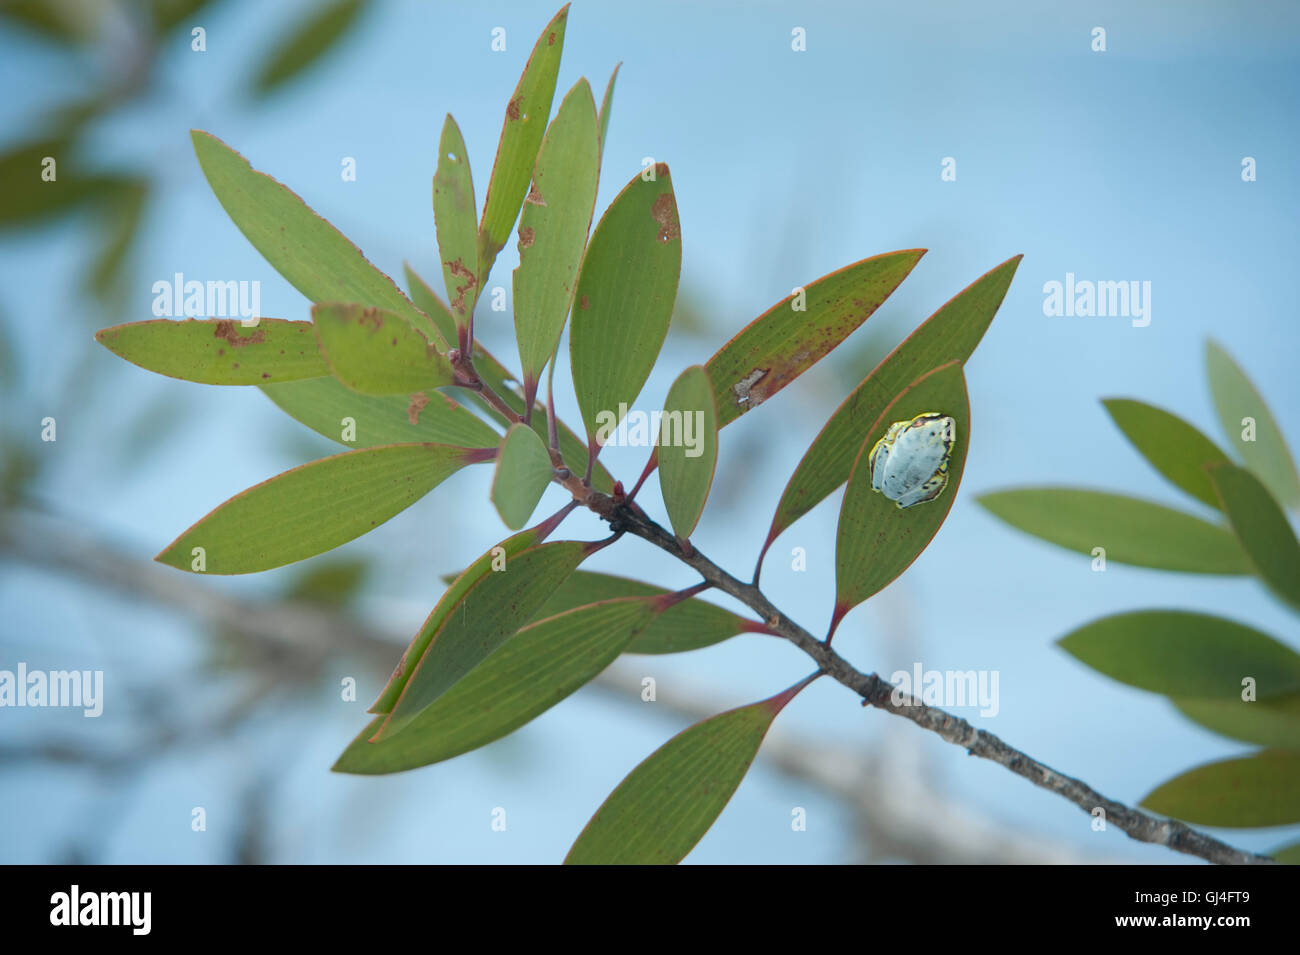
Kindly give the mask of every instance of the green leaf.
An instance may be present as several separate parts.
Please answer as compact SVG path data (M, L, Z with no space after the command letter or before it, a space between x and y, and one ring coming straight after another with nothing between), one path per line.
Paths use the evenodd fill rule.
M1300 865L1300 841L1273 851L1270 854L1276 863L1288 865Z
M457 328L467 327L475 306L478 278L478 257L476 207L470 165L466 147L458 125L449 113L446 118L440 140L438 165L433 181L433 206L438 244L446 288Z
M970 410L961 362L952 361L932 370L907 387L866 428L841 506L836 545L836 602L831 625L831 633L848 611L884 588L908 568L932 540L950 510L960 484L970 438ZM872 449L894 422L906 422L926 413L940 413L954 418L957 433L949 458L947 484L936 499L903 508L873 488L869 458Z
M541 544L549 530L549 521L520 532L495 545L482 555L453 580L407 648L385 687L368 712L379 714L389 714L405 687L416 665L426 652L434 637L455 610L459 608L469 590L494 573L505 573L510 559L525 550Z
M260 59L262 64L252 83L253 91L259 96L265 96L300 74L332 49L343 38L367 4L367 0L336 0L314 9L293 28L292 32Z
M534 164L547 127L564 40L568 9L567 3L541 33L508 104L480 223L478 240L479 286L482 287L500 250L508 239L534 171Z
M1300 655L1273 638L1257 630L1224 618L1183 611L1137 611L1104 617L1076 629L1058 641L1061 647L1081 662L1122 683L1167 696L1217 700L1241 700L1244 679L1252 678L1261 699L1300 692Z
M1229 738L1269 747L1300 749L1300 692L1261 700L1246 701L1239 698L1227 700L1173 699L1173 704L1187 718L1213 732Z
M455 378L449 362L425 336L395 314L357 304L315 304L311 310L317 341L333 375L350 388L362 394L381 396L409 394L451 384Z
M491 452L434 444L403 444L359 450L328 457L287 471L231 498L192 526L154 559L171 566L211 574L242 574L270 569L323 553L367 533L408 507L461 467L491 458ZM198 568L194 548L202 548L205 566Z
M802 458L782 495L763 550L800 517L808 512L848 479L861 443L863 426L875 421L884 409L907 386L925 372L953 360L965 362L976 347L1001 304L1022 257L1015 256L979 278L932 315L878 365L835 411Z
M305 567L304 571L294 579L284 593L285 599L294 602L303 602L342 610L352 605L363 589L371 568L370 561L355 558L347 559L332 558L324 561L314 561Z
M409 396L374 397L358 394L333 377L327 376L301 381L262 385L262 391L285 413L327 438L351 448L363 448L389 444L419 442L452 444L475 448L496 446L501 436L469 410L439 392L418 392Z
M1208 474L1234 532L1256 573L1277 595L1295 607L1300 608L1300 544L1284 512L1264 484L1251 472L1231 464L1209 467Z
M536 432L526 425L514 424L507 433L499 450L491 491L491 499L506 526L513 530L521 529L532 514L551 480L553 469L547 448Z
M1231 444L1253 472L1257 474L1277 500L1288 508L1300 507L1300 476L1281 430L1258 391L1237 363L1219 346L1212 341L1207 343L1207 370L1210 386L1220 423ZM1247 419L1251 419L1254 428L1249 428Z
M1252 755L1202 765L1168 781L1149 794L1140 804L1148 810L1198 825L1234 828L1249 828L1285 825L1300 822L1300 750L1266 750Z
M86 278L86 288L102 299L110 297L124 279L124 272L130 253L137 240L151 188L147 179L133 182L126 182L107 191L99 215L102 237L92 269Z
M506 401L516 413L522 415L524 406L522 398L511 384L518 378L496 359L475 339L475 367L481 379ZM567 465L574 473L585 474L588 456L587 444L560 419L557 423L560 450ZM452 322L451 315L422 280L408 266L407 273L413 296L423 307L426 300L440 307L448 323ZM612 493L614 481L607 469L597 461L592 476L592 486L605 493ZM530 424L543 440L548 440L545 409L536 402ZM483 405L485 413L504 427L510 423L487 405Z
M565 97L540 149L531 189L525 201L519 229L519 266L513 274L515 328L521 360L526 405L532 403L541 372L556 349L574 298L578 273L595 204L600 161L596 109L588 82L579 80Z
M745 776L775 716L804 684L799 685L773 698L719 714L679 733L639 764L608 797L582 831L566 858L565 864L676 864L694 848L723 810Z
M796 291L750 323L709 359L706 365L715 392L720 429L781 390L856 330L905 279L925 250L912 249L875 256L840 269Z
M719 643L737 634L761 630L761 625L699 598L689 598L670 607L644 629L624 651L641 654L660 654L686 652ZM624 577L597 572L577 570L550 597L535 619L543 619L584 605L626 597L653 597L669 594L669 590Z
M611 113L612 101L616 80L621 64L620 62L614 69L609 80L603 97L598 119L600 147L602 155Z
M332 769L337 772L364 774L391 773L439 762L478 748L511 733L568 697L603 671L660 613L654 599L623 598L576 608L525 627L420 714L400 734L373 743L369 742L384 720L378 716L346 749Z
M1199 500L1217 509L1219 502L1206 471L1207 464L1229 463L1226 455L1198 429L1173 414L1143 402L1127 399L1107 399L1102 402L1116 424L1130 441L1155 469L1173 484Z
M1159 569L1196 573L1234 575L1251 573L1249 564L1231 531L1186 513L1141 499L1093 490L1053 487L1012 489L983 495L977 499L986 509L1013 527L1073 551L1091 555L1095 547L1105 548L1105 560Z
M249 162L218 139L196 129L191 134L198 161L215 195L234 223L268 263L311 302L354 302L395 313L442 349L446 345L431 319L418 310L384 273L375 268L352 243L305 204L298 196L270 177L251 168Z
M660 163L653 182L636 175L607 208L593 234L582 265L570 332L570 350L574 387L590 443L594 443L599 428L607 435L622 419L623 406L634 403L655 364L669 329L679 278L682 248L676 203L668 167Z
M97 331L95 339L114 354L152 372L183 380L216 385L249 385L314 378L329 374L329 368L319 352L310 323L262 317L254 327L245 327L239 320L223 319L150 320L119 325Z
M28 224L61 215L88 203L112 199L115 194L139 184L135 178L91 174L71 132L22 143L0 154L0 182L7 183L7 188L0 192L0 227ZM55 179L46 182L44 178L46 157L55 159Z
M404 270L411 299L419 310L430 318L446 342L458 342L458 337L455 319L447 305L444 304L422 278L412 270L409 264L404 263ZM476 345L476 358L478 353Z
M667 396L656 451L659 463L662 496L675 534L682 540L687 540L697 525L711 488L718 458L718 414L706 368L696 365L688 368L676 379Z
M598 545L579 541L563 541L534 546L509 558L505 571L487 573L466 589L428 642L428 650L420 657L386 721L376 733L375 740L388 738L406 729L414 718L486 659L533 617L547 598Z

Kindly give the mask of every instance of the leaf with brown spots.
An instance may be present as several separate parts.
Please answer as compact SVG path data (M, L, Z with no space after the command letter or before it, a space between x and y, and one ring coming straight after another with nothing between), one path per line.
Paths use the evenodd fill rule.
M483 285L499 252L508 239L531 179L550 113L561 56L568 11L567 3L542 32L531 53L522 75L508 104L478 232L478 283Z
M238 228L270 265L311 302L352 302L393 312L444 351L446 345L430 318L418 310L386 275L370 263L357 247L304 203L302 199L271 177L252 168L248 161L217 138L196 129L191 134L198 161L216 197Z
M474 350L475 368L481 379L499 395L512 410L522 416L524 408L523 402L512 383L518 382L518 376L509 370L476 339ZM562 420L558 420L558 433L560 450L570 470L578 474L585 474L588 459L587 444ZM441 323L452 323L451 315L425 282L408 266L406 271L412 296L419 306ZM612 493L614 481L608 470L597 460L592 475L592 486L605 493ZM545 410L539 403L535 403L530 423L543 439L547 439L547 424ZM480 400L471 392L467 395L491 420L508 429L509 422L494 409Z
M185 380L214 385L248 385L307 379L329 374L329 368L318 349L310 323L262 317L256 326L246 327L237 321L222 319L176 321L160 319L113 326L95 333L96 340L120 357L153 372Z
M462 135L454 119L447 114L440 139L438 164L433 180L433 204L437 239L450 306L458 329L468 325L477 298L478 262L476 208L470 165Z
M914 249L879 255L840 269L795 292L746 326L709 360L706 366L713 384L718 407L718 423L721 428L774 395L836 347L877 309L908 275L925 250Z
M519 230L520 264L513 274L515 328L521 362L525 403L531 405L542 372L558 344L573 301L578 274L595 205L599 167L599 149L596 109L590 86L580 79L565 97L540 149L534 174L534 192L545 200L525 203Z
M408 394L451 384L455 376L446 358L417 331L394 314L355 304L328 303L313 306L312 315L320 350L327 358L331 372L349 388L366 395L391 395Z
M613 414L616 425L621 405L634 403L655 364L667 335L678 288L682 247L671 178L666 165L660 164L660 171L652 182L636 174L601 216L585 255L578 283L578 305L571 318L570 351L574 387L590 443L594 443L601 413ZM676 233L670 242L661 241L666 220Z

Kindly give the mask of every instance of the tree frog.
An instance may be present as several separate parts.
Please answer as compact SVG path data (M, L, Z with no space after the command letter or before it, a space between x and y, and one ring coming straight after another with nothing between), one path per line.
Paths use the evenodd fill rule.
M911 420L893 423L871 449L868 460L872 481L872 489L895 501L900 509L933 500L941 494L947 483L950 458L956 438L956 423L952 417L936 412L919 414Z

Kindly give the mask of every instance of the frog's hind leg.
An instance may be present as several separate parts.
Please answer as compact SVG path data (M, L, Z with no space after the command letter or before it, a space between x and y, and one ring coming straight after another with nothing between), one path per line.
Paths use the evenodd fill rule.
M919 486L901 495L897 501L897 506L901 509L910 507L936 499L943 491L948 481L948 470L946 465Z

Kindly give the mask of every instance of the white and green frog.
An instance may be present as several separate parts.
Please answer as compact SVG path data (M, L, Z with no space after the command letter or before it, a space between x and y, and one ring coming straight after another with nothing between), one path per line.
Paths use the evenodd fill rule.
M882 438L871 448L868 460L873 490L882 493L901 509L937 499L946 487L952 450L956 440L956 423L953 417L936 412L926 412L909 420L892 423Z

